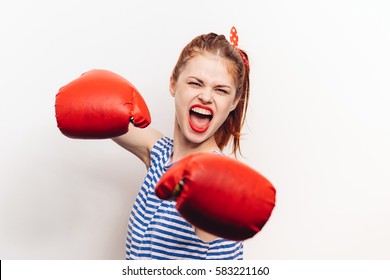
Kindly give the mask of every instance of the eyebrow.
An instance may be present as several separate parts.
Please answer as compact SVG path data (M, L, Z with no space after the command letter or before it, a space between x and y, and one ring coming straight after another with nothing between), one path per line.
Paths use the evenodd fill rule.
M220 85L219 84L214 87L223 88L231 89L231 87L227 85L221 84ZM203 80L200 79L194 76L190 76L187 78L192 78L196 80L202 84L204 84Z

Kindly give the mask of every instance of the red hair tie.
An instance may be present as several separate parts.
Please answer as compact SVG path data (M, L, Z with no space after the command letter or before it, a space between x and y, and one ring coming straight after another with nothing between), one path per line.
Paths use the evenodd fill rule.
M239 39L238 37L236 28L233 26L230 31L230 42L237 50L242 58L245 65L248 70L249 68L249 63L247 59L240 49L238 47L238 43Z

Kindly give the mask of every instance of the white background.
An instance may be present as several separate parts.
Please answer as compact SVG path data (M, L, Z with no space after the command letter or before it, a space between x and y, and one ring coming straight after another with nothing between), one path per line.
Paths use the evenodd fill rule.
M154 126L167 135L172 135L174 108L168 89L169 76L181 50L193 37L203 33L213 32L228 35L232 24L238 29L241 47L249 53L251 65L251 96L241 160L261 172L273 182L277 190L277 205L269 222L260 234L245 242L245 259L390 259L390 125L390 54L390 1L303 1L231 1L116 1L75 1L1 1L0 8L0 154L0 259L123 259L127 222L131 206L145 174L145 168L138 159L109 140L77 140L66 138L57 130L54 109L55 96L59 88L89 69L102 68L113 71L127 78L141 91L151 110Z

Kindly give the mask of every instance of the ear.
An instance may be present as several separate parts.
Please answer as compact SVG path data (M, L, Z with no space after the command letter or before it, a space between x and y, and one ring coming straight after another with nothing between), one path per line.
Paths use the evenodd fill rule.
M172 75L170 78L170 82L169 87L170 93L172 97L175 97L175 80L174 82Z
M237 106L240 99L238 97L238 99L234 101L232 105L231 104L230 112L234 111Z

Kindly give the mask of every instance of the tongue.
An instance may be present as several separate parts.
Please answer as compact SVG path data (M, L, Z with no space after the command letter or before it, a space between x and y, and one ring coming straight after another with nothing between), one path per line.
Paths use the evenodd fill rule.
M204 128L208 125L210 121L209 117L200 114L192 113L190 114L190 118L192 125L199 129L203 129Z

